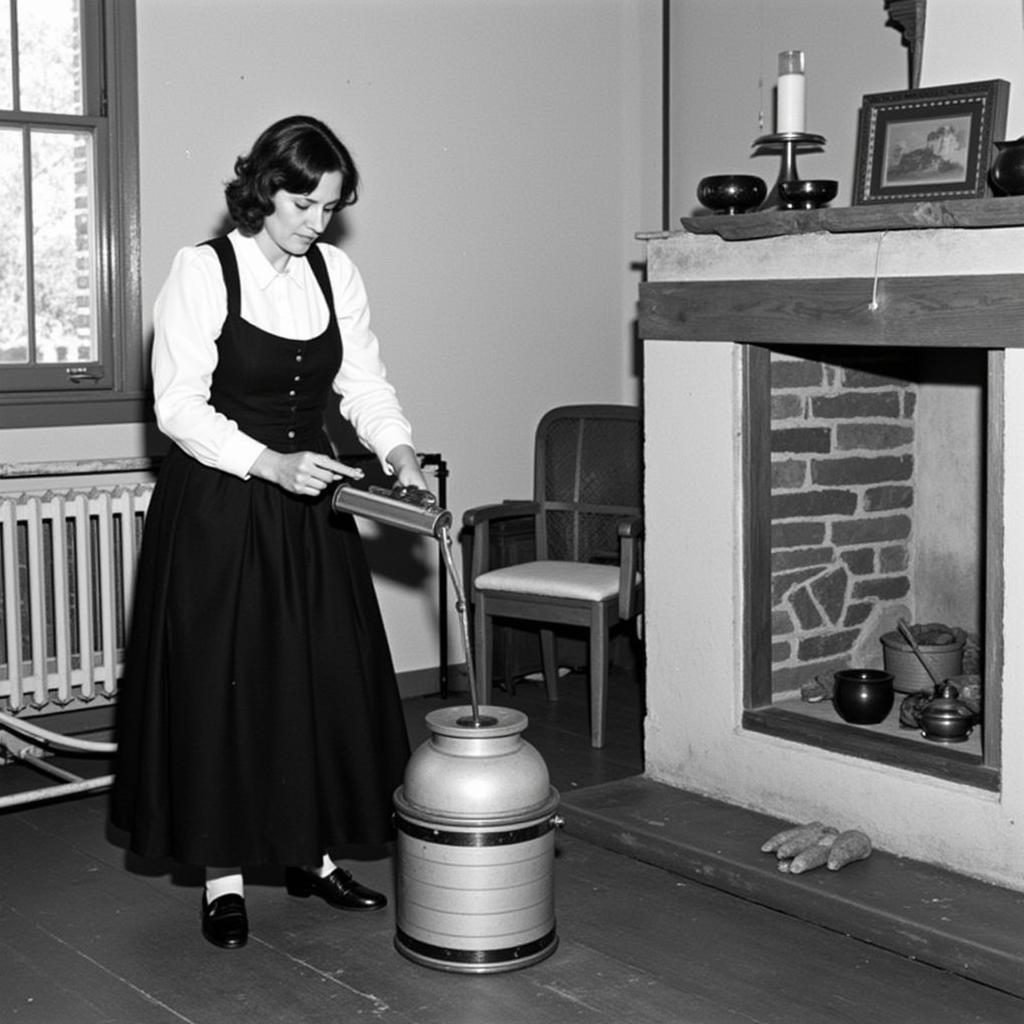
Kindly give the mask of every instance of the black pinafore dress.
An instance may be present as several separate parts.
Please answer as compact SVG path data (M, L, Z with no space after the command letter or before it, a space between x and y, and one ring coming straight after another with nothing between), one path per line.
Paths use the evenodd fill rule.
M162 466L145 525L126 669L118 697L117 744L110 818L140 856L208 866L318 864L325 850L348 844L377 844L391 837L391 795L400 782L410 752L391 657L363 548L352 517L330 511L330 489L316 499L296 496L258 478L245 480L204 465L173 445ZM211 385L211 404L249 434L276 451L329 450L322 415L341 359L342 344L325 263L314 245L307 257L331 312L327 328L316 338L295 341L270 334L241 319L239 271L229 239L212 240L224 273L228 311L218 345L219 360Z

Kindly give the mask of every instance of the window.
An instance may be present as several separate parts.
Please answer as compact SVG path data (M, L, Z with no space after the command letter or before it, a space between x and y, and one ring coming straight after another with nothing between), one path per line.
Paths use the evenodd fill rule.
M135 13L133 0L0 0L0 206L6 213L0 221L0 426L36 426L141 420L143 387L138 242L137 94L135 66Z

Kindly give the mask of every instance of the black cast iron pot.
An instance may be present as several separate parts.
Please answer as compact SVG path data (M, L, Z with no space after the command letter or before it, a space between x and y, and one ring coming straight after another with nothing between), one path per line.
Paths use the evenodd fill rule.
M838 715L851 724L877 724L884 720L892 708L894 701L893 674L873 669L848 669L835 672L834 680L833 702Z

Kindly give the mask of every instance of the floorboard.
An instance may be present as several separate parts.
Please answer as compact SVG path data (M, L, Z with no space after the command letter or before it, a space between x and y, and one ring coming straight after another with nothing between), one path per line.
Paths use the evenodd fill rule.
M555 887L560 945L551 957L524 970L480 975L442 972L411 963L394 949L394 913L342 914L317 901L287 897L275 872L256 873L247 885L252 937L243 951L216 951L199 934L200 882L194 871L131 859L107 828L105 796L97 795L11 810L0 816L0 1019L13 1024L264 1024L334 1024L362 1020L398 1024L560 1024L574 1021L616 1024L897 1024L1022 1024L1024 1000L738 898L565 831L557 839ZM523 708L530 720L525 736L545 757L554 785L567 797L636 776L642 770L642 693L634 682L620 679L612 690L608 743L601 752L589 748L586 690L582 677L568 677L558 705L549 705L540 687L528 683L494 700ZM365 882L394 895L393 863L383 857L350 865ZM425 713L457 698L411 698L405 705L414 744L426 739Z
M779 873L775 857L759 852L763 839L792 824L634 776L566 796L561 812L570 833L769 908L827 927L902 955L912 957L1024 998L1024 895L926 864L876 850L867 861L857 862L836 873L821 869L797 876Z

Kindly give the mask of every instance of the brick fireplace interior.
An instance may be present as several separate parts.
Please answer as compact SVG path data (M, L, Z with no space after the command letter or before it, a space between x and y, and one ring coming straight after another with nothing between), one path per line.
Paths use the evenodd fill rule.
M770 488L772 691L776 697L797 691L809 680L845 667L882 667L881 634L895 629L898 618L962 628L968 633L969 669L976 670L983 644L984 594L985 395L986 354L979 350L815 349L805 346L798 350L775 349L770 355Z

